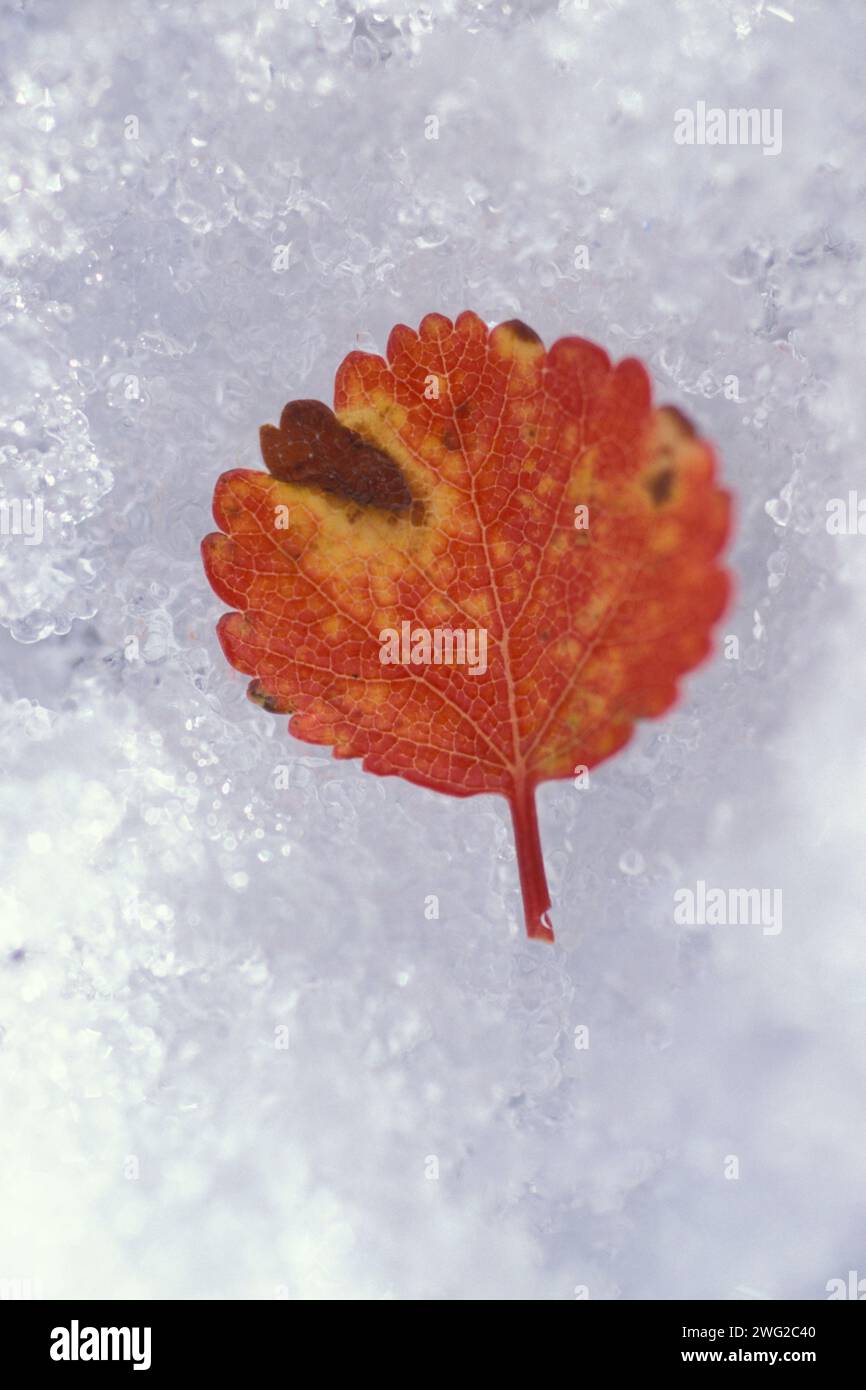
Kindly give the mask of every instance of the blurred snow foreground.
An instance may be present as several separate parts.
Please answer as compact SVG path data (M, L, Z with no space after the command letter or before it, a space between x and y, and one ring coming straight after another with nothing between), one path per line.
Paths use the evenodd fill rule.
M827 533L827 503L863 485L862 7L714 0L658 8L629 0L442 4L221 0L159 6L49 3L3 7L0 449L0 817L0 1281L0 1295L402 1299L825 1298L828 1281L866 1270L864 1205L863 651L865 536ZM494 322L519 315L550 341L573 331L648 362L661 399L678 403L717 444L738 499L737 596L713 660L688 682L683 703L583 786L548 785L538 797L559 942L552 948L524 943L512 841L503 802L452 800L333 761L247 702L212 633L219 612L197 558L215 478L226 466L258 466L257 429L293 397L330 400L334 369L352 346L381 351L392 323L468 307ZM697 106L781 112L781 147L674 140ZM675 918L675 894L781 892L783 929Z

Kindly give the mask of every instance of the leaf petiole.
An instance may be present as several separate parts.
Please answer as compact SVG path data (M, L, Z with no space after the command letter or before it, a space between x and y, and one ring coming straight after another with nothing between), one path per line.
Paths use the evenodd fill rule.
M527 938L554 942L554 933L549 922L550 896L547 883L535 803L535 784L528 780L515 785L514 793L509 799L514 831L519 874L523 899Z

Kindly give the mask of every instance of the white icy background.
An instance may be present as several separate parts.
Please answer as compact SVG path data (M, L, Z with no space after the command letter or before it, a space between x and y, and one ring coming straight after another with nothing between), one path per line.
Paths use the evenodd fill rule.
M569 1299L585 1284L592 1298L824 1297L826 1280L866 1266L864 1200L866 765L863 678L865 538L826 535L825 501L864 484L863 6L785 0L793 23L759 3L444 3L407 12L397 0L326 3L52 3L3 8L0 476L4 496L45 499L45 541L0 540L0 919L0 1277L38 1280L45 1295ZM197 551L220 470L258 464L257 429L294 396L330 399L335 366L353 345L382 350L391 324L467 307L493 322L520 315L550 340L576 331L649 363L661 398L680 404L718 444L739 503L736 605L721 630L740 636L740 661L716 659L688 681L682 706L594 776L589 794L558 783L539 795L559 943L554 949L524 943L510 827L497 799L452 800L330 760L250 703L214 641L220 606L204 582ZM671 895L701 877L718 886L783 888L785 929L675 927ZM783 108L783 149L676 147L672 112L696 103ZM295 785L277 791L273 770L297 756ZM727 374L739 376L740 404L720 393ZM274 247L289 244L289 268L273 272ZM424 897L436 893L442 917L425 921ZM740 1157L740 1180L724 1179L727 1154ZM590 1027L590 1050L574 1049L576 1026ZM591 269L574 268L577 244L589 246Z

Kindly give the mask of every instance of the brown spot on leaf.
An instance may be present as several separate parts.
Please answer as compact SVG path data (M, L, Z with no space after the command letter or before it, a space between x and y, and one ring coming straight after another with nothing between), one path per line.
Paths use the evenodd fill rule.
M660 506L669 500L673 489L675 474L674 468L668 467L652 475L646 482L646 487L655 506Z
M395 513L408 510L413 499L400 467L390 456L356 432L342 425L331 410L321 402L302 400L287 404L282 413L279 428L266 424L260 431L262 455L269 472L281 481L315 488L363 506L371 506Z
M270 713L279 714L290 714L294 712L294 706L283 698L270 694L263 689L260 681L254 680L248 685L247 694L249 699Z
M515 319L506 322L501 326L511 331L513 335L521 341L541 344L542 340L537 333L522 321Z

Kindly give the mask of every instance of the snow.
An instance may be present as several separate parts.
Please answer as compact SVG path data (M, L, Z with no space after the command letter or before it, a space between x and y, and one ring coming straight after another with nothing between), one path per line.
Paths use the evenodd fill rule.
M866 1124L862 648L866 538L826 532L826 504L862 484L864 302L860 6L705 0L660 7L620 0L513 3L217 0L165 5L54 2L3 12L0 500L41 504L44 535L0 534L0 1156L0 1280L50 1296L404 1299L824 1298L827 1281L864 1268ZM689 679L683 703L580 788L548 785L539 797L557 947L524 942L512 840L503 802L452 800L330 760L251 704L213 637L219 611L197 558L215 478L227 466L258 466L257 429L293 397L330 398L335 367L352 346L381 351L392 323L471 307L491 321L521 316L549 341L574 331L648 362L661 399L680 405L717 444L738 503L736 604L721 629L740 643ZM784 930L675 923L674 893L701 881L725 889L782 888ZM782 111L782 150L674 143L675 110L697 105Z

